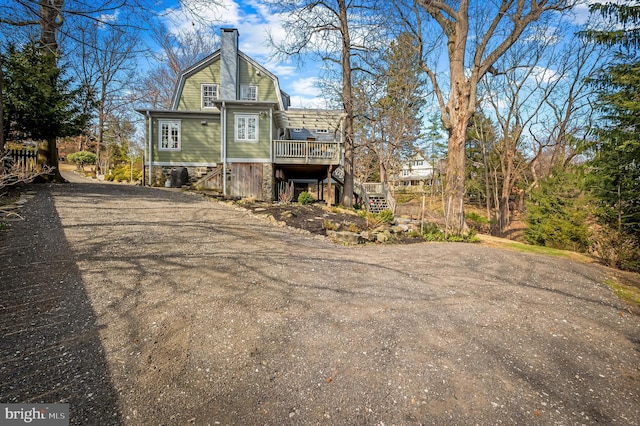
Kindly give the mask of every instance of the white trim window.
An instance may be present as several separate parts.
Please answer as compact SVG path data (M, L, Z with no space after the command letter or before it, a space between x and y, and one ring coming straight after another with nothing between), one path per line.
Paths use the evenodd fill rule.
M258 142L259 128L258 124L259 122L259 114L234 114L235 122L235 142Z
M202 83L201 86L201 102L202 108L215 108L214 101L218 99L218 85L211 83Z
M258 99L258 86L256 85L241 85L241 100L246 101L257 101Z
M327 129L316 129L316 134L328 134L329 132L329 130Z
M160 135L158 143L159 145L159 150L164 151L179 151L181 148L181 120L159 120L158 123L159 135Z

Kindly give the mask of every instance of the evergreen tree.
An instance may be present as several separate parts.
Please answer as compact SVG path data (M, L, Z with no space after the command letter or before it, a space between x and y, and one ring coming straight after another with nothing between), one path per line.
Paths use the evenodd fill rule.
M590 163L589 184L599 204L598 215L601 221L623 235L631 236L635 242L635 251L640 247L640 62L637 49L640 42L640 3L636 2L630 4L596 4L591 7L592 12L599 13L604 17L618 23L612 31L588 31L583 34L594 42L610 46L616 50L617 60L602 69L591 81L600 91L599 98L599 107L604 116L601 126L594 130L598 140L593 147L594 155Z
M54 148L56 138L79 135L85 127L89 117L83 114L77 102L78 92L71 89L69 80L65 79L56 64L55 56L44 53L41 43L31 40L20 49L11 43L2 58L4 122L3 132L7 140L18 140L53 141ZM45 161L39 164L55 165Z
M526 220L528 227L525 232L525 239L531 244L583 252L587 250L589 230L586 222L588 210L586 197L582 193L581 175L575 167L556 167L549 176L539 182L539 186L532 190L527 201L527 215Z
M422 110L425 104L424 95L422 91L424 77L419 66L416 41L409 33L401 33L374 63L370 64L369 73L363 73L362 77L354 87L354 110L358 119L356 123L361 143L358 160L364 166L373 166L375 161L379 171L367 170L368 177L378 176L381 182L387 183L390 176L398 170L400 160L414 153L423 131Z
M379 143L378 155L380 162L381 181L387 182L389 169L393 169L398 164L392 164L399 156L405 158L413 153L416 144L422 134L422 109L425 104L422 88L425 84L423 74L419 66L416 41L412 36L406 33L401 33L396 40L392 41L388 50L384 56L384 66L383 75L384 95L373 105L378 111L377 115L379 124Z

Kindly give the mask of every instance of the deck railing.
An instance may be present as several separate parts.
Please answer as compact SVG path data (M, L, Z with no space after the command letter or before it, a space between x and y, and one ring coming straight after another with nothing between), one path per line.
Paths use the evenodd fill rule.
M367 193L372 194L384 194L385 192L382 183L373 183L367 182L369 183L364 183L362 184Z
M274 140L274 158L276 162L281 161L287 162L288 161L305 163L332 164L339 164L340 146L339 142L310 141L290 140Z

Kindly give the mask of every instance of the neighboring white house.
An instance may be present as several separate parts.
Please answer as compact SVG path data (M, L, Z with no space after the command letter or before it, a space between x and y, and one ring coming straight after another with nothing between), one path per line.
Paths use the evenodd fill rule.
M417 152L409 157L406 161L402 163L402 168L398 177L398 184L405 186L419 185L424 182L431 180L433 174L434 168L430 161L421 152Z

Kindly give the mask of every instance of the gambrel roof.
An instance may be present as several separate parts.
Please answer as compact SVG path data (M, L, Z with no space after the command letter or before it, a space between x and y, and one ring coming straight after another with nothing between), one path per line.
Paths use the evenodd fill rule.
M218 50L182 72L176 84L173 94L171 105L171 110L177 110L181 94L186 80L191 76L206 68L221 59L221 49ZM283 110L288 107L289 100L289 96L281 90L277 76L268 70L263 66L242 52L238 50L238 57L244 60L255 68L261 73L271 79L274 83L278 100L278 109Z

